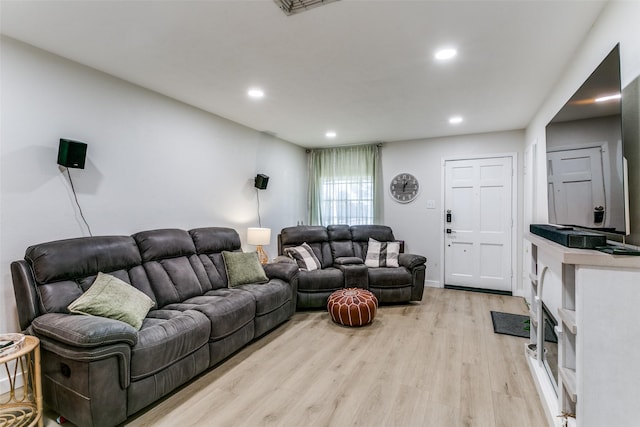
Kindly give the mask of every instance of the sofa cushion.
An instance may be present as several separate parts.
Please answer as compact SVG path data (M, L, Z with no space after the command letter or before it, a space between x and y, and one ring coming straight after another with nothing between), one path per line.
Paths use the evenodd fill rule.
M196 250L198 254L205 254L220 253L223 251L235 251L241 249L241 243L239 235L234 229L222 227L208 227L195 229L189 231L195 245Z
M88 290L68 306L68 310L72 313L99 316L122 321L139 330L142 325L142 321L150 309L154 306L154 302L146 295L132 286L113 276L99 272L97 278Z
M351 238L351 232L348 225L328 225L327 229L329 237L332 256L334 260L341 257L353 257L354 255L353 244Z
M381 242L370 238L368 242L368 245L365 263L368 267L399 267L398 259L400 248L400 242Z
M135 381L154 374L164 369L192 353L207 343L210 335L210 323L208 318L201 313L191 310L182 311L162 310L156 310L150 312L138 334L138 343L132 348L131 357L131 380Z
M198 256L194 254L188 257L186 256L150 261L144 263L144 268L159 308L171 303L177 303L194 296L201 295L211 288L206 270Z
M302 245L285 249L285 253L293 259L295 260L299 267L303 271L311 271L316 270L321 268L321 264L311 247L305 242Z
M284 254L286 248L298 246L306 242L313 250L321 265L322 269L333 265L332 251L330 246L327 228L322 226L296 226L284 228L279 235L279 253Z
M256 305L256 316L261 316L269 313L281 307L291 300L292 296L290 285L281 280L275 279L263 284L247 284L238 286L237 288L248 292L254 297Z
M268 279L261 265L256 252L236 252L222 251L229 287L253 283L266 283Z
M371 238L381 242L395 241L396 240L390 227L381 225L352 225L350 228L354 250L354 255L364 259L366 258L368 243L369 239Z
M382 288L393 288L407 286L412 286L412 276L410 271L403 267L393 268L370 268L368 269L369 283L369 287Z
M150 230L137 233L132 236L135 240L138 246L143 261L151 261L183 256L195 255L196 251L195 246L191 237L187 231L178 229L159 229L157 230Z
M111 272L112 271L130 268L141 263L140 254L134 240L127 236L99 236L97 237L86 237L55 241L31 246L26 250L25 259L31 266L36 282L40 284L80 278L95 275L101 271Z
M195 310L200 312L208 318L211 324L209 341L216 341L224 338L243 328L248 323L252 322L255 316L256 308L255 299L250 293L240 289L234 288L225 288L207 292L205 295L195 297L188 299L181 303L171 304L165 307L166 309L183 311L190 310Z
M298 291L321 291L336 290L342 288L344 285L344 279L342 271L336 268L331 267L320 270L308 271L300 271L298 277Z

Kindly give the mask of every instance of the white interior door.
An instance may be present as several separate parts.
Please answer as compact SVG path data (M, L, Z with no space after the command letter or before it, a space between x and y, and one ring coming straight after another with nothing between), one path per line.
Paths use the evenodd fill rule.
M512 230L513 226L512 213L512 157L499 157L465 160L445 161L445 212L451 212L451 222L445 222L445 285L486 289L512 292Z
M603 177L602 154L601 147L551 152L547 153L547 164L549 215L549 222L553 224L578 224L591 227L605 227L606 211L606 203ZM599 215L595 214L599 211Z

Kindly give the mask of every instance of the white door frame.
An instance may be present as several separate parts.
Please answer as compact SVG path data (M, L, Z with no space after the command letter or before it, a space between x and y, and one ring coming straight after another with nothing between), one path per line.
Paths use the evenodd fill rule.
M477 160L481 159L510 157L512 160L512 190L511 199L512 203L511 216L512 223L511 244L512 293L514 296L522 294L518 286L519 273L517 270L517 238L519 229L518 216L518 201L517 197L518 191L518 173L517 152L499 153L495 154L443 157L441 160L441 203L442 211L440 217L440 257L441 261L440 266L440 280L439 287L444 289L445 279L445 227L446 229L445 216L446 212L444 211L445 203L446 180L445 169L446 162L460 160Z

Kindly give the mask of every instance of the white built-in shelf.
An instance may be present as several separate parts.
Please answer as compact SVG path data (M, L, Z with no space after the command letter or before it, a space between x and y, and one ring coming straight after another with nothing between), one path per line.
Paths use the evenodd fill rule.
M559 367L558 371L563 383L564 388L566 391L569 397L574 403L577 401L576 372L575 370L565 367Z
M574 335L578 334L577 333L576 312L573 310L562 308L558 309L558 315L562 321L563 324L567 327L568 331Z
M539 247L544 247L545 251L551 253L556 256L558 261L564 264L580 265L599 266L611 268L640 268L640 257L636 256L613 255L594 250L584 249L569 248L531 233L525 233L525 239Z
M536 315L533 311L529 310L529 314L530 320L534 327L536 327L538 326L538 322L536 316Z
M637 425L640 418L640 407L637 403L637 386L640 382L640 366L637 362L637 356L640 352L640 342L627 325L638 323L640 300L640 257L616 255L590 250L569 248L530 233L525 233L525 239L532 244L531 253L532 271L537 271L542 278L546 272L552 273L536 285L531 274L531 312L539 314L542 303L539 298L542 288L560 300L560 308L554 307L559 323L554 327L558 338L558 386L556 390L546 367L530 357L528 361L550 425L560 426L558 414L562 412L575 413L577 417L567 419L569 426L594 427L613 425ZM532 328L531 340L540 341L542 332L540 328ZM613 312L617 315L608 317L606 328L602 325L602 314Z

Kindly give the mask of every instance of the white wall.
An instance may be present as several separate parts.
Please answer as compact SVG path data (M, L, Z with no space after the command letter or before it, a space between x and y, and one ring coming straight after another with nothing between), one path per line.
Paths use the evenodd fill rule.
M384 213L384 224L391 226L397 239L405 240L405 252L420 254L427 257L427 286L440 286L442 237L444 232L441 224L444 213L442 205L442 175L443 159L462 158L499 154L517 153L518 163L516 170L518 174L518 223L520 223L522 204L522 164L524 144L524 131L510 131L482 134L397 142L384 145L382 151L383 182L385 186ZM388 185L391 179L400 172L407 172L417 176L421 187L418 197L412 203L400 204L393 201L389 194ZM427 209L427 200L435 200L435 209ZM522 275L516 274L516 292L520 291L521 282L517 279ZM521 240L521 226L518 226L518 243ZM522 271L519 264L513 267L515 271ZM519 244L516 250L520 253Z
M531 173L526 180L524 194L524 229L528 231L529 223L547 223L547 194L545 154L546 150L545 128L547 124L600 63L616 44L620 43L622 90L633 85L637 88L637 79L640 74L640 33L638 25L640 21L640 2L632 1L610 1L603 10L583 44L570 62L564 75L559 77L558 82L526 129L526 156L525 165L530 165ZM635 170L630 170L629 176L635 182L630 182L631 220L631 236L627 241L636 245L640 244L640 156L635 161L636 165ZM640 118L637 104L634 113L636 118L625 117L623 110L623 120L634 122L632 126L624 126L636 128L635 135L623 135L633 137L624 144L640 144L637 131ZM524 243L524 277L530 269L529 247ZM544 293L554 300L560 300L560 289L547 288Z
M616 44L620 42L622 88L626 87L640 75L640 32L637 27L640 20L640 1L611 1L606 5L583 44L570 62L564 75L560 77L557 83L527 128L526 133L527 150L530 150L535 170L535 183L524 195L529 198L525 203L525 228L530 223L543 223L547 221L547 203L545 153L546 149L545 128L547 124L593 71ZM640 242L640 204L636 204L639 209L635 209L636 221L631 224L636 244ZM640 184L636 183L635 191L632 187L631 200L640 200Z
M89 235L80 219L66 176L56 163L59 138L63 137L88 142L87 164L84 170L70 169L83 211L94 235L127 234L154 228L192 228L206 226L227 226L236 228L244 242L247 226L258 226L256 195L253 180L257 172L270 176L268 189L260 191L261 225L272 228L272 244L266 248L270 256L276 256L276 233L306 217L306 154L303 148L255 131L70 61L3 37L1 48L1 105L0 282L0 331L18 331L18 325L9 267L11 261L22 258L28 245L47 241Z

